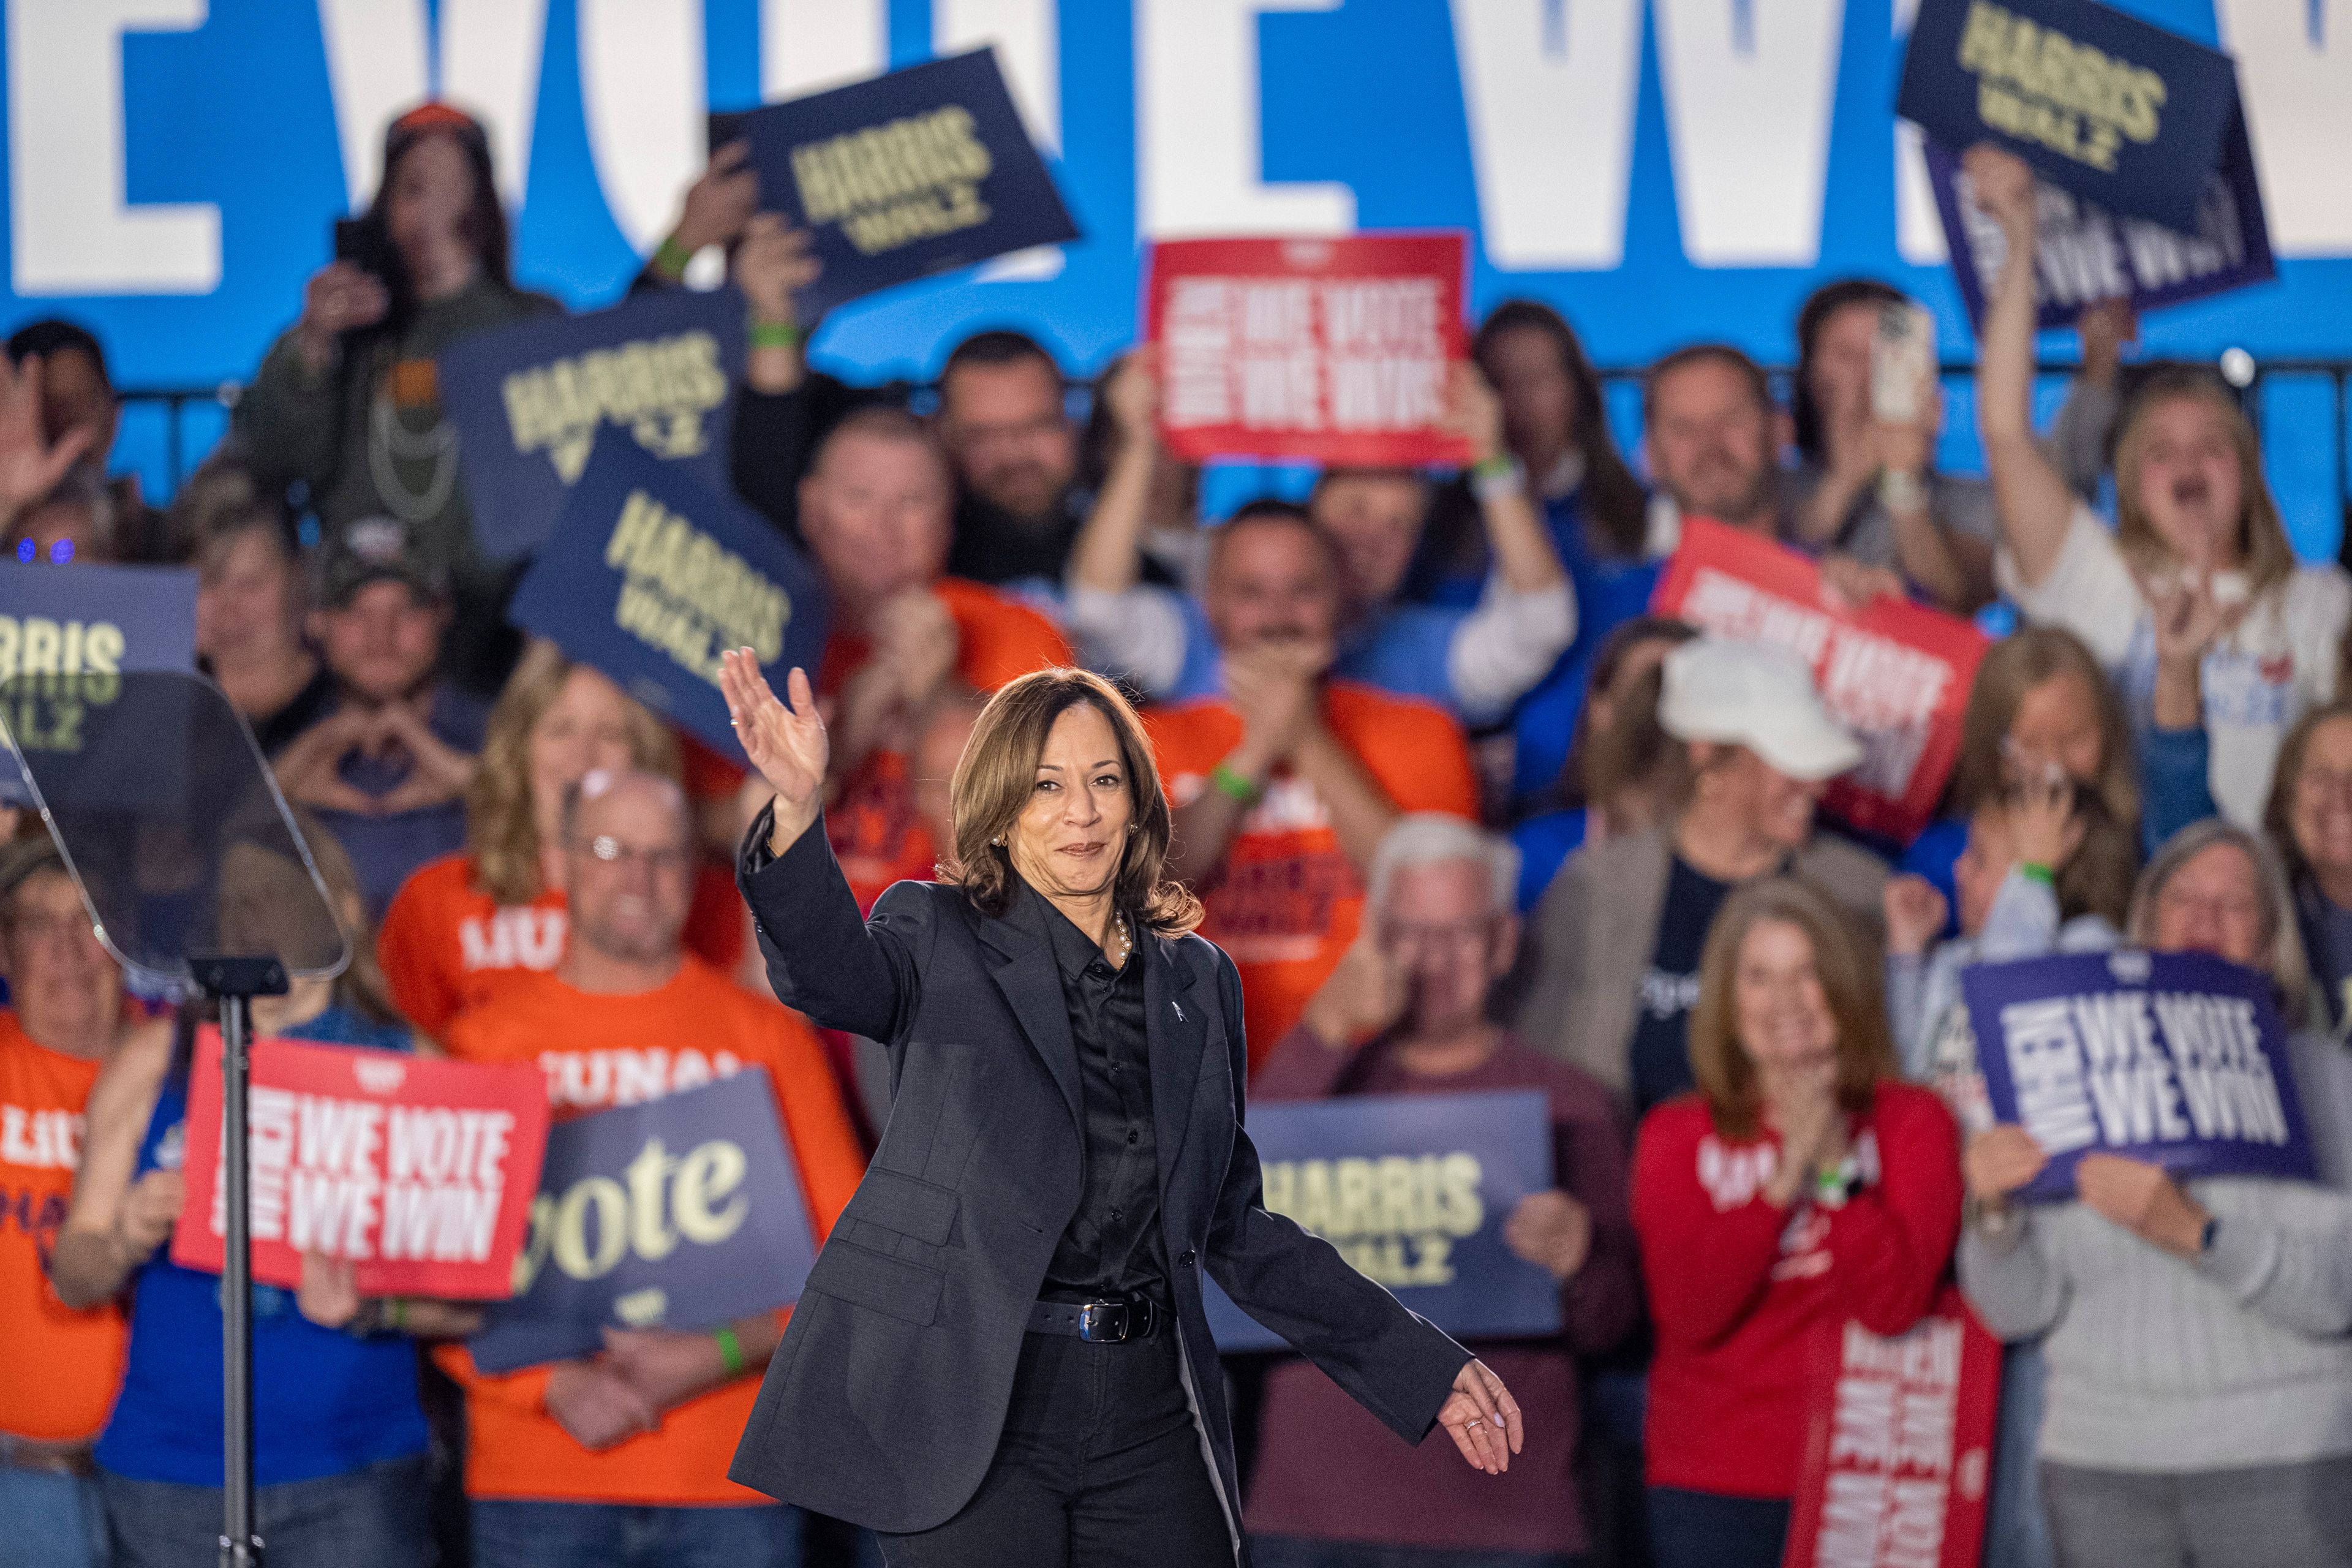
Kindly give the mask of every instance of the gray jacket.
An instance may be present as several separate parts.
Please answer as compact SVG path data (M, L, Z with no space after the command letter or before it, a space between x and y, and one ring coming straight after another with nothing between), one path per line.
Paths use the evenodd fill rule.
M1520 988L1512 1025L1528 1042L1596 1076L1624 1102L1631 1092L1630 1048L1642 980L1654 954L1672 862L1672 828L1664 827L1587 846L1570 858L1535 910L1520 963ZM1790 861L1787 870L1815 883L1856 919L1874 947L1882 943L1885 864L1854 845L1818 833Z

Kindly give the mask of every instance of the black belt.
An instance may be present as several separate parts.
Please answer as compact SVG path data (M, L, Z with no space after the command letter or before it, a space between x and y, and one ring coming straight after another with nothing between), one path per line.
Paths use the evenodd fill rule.
M1148 1338L1157 1333L1168 1316L1166 1310L1146 1295L1121 1299L1068 1302L1040 1300L1034 1304L1027 1326L1028 1331L1075 1337L1087 1342L1114 1343Z

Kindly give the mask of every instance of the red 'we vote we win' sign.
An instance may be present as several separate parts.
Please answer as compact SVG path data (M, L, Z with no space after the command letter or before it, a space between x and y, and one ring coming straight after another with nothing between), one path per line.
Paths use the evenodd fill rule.
M1333 238L1244 238L1162 241L1151 252L1145 310L1148 339L1160 349L1162 438L1171 454L1189 461L1252 457L1344 466L1412 466L1466 462L1467 443L1444 429L1450 364L1465 355L1465 237L1459 233L1362 235Z
M305 1252L352 1261L362 1294L495 1300L509 1295L545 1146L550 1114L543 1079L532 1065L476 1066L383 1051L261 1039L253 1046L249 1126L253 1276L259 1283L298 1288ZM216 1273L224 1267L223 1097L219 1034L209 1027L198 1037L190 1092L184 1165L188 1193L173 1241L172 1259L184 1267Z

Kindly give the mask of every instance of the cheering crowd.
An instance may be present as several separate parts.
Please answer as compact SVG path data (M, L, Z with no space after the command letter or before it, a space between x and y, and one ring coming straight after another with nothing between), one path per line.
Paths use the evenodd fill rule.
M1255 1101L1534 1089L1549 1100L1556 1183L1507 1215L1509 1249L1560 1283L1560 1333L1475 1344L1525 1409L1528 1449L1501 1479L1400 1443L1303 1362L1237 1357L1252 1559L1284 1568L1773 1568L1781 1559L1805 1437L1805 1355L1825 1322L1903 1333L1951 1279L2005 1348L1983 1562L2010 1566L2352 1563L2352 1065L2340 1040L2352 992L2352 578L2294 556L2237 396L2200 370L2122 364L2129 318L2105 306L2082 320L2082 365L2054 426L2034 429L2033 183L2021 163L1982 148L1967 173L2007 242L1976 374L1986 478L1937 471L1942 400L1930 379L1906 423L1874 412L1872 343L1892 287L1832 280L1803 304L1790 395L1737 347L1685 346L1643 376L1640 453L1621 453L1572 324L1525 300L1488 311L1447 385L1446 426L1472 453L1463 470L1331 469L1306 494L1201 516L1202 475L1160 447L1154 351L1138 347L1080 389L1030 338L984 331L949 353L929 408L813 370L793 300L817 266L730 149L695 184L635 289L677 288L691 256L721 246L750 312L748 368L733 405L734 489L816 568L833 626L814 681L833 740L824 825L862 906L948 850L947 779L988 693L1031 668L1083 664L1139 695L1177 820L1171 863L1243 976ZM255 1005L265 1035L539 1066L559 1119L764 1068L819 1237L846 1204L889 1107L889 1068L873 1043L815 1029L772 998L730 868L764 795L736 766L504 617L517 575L478 549L432 357L461 334L559 309L514 285L486 138L459 112L428 105L393 125L365 255L322 269L238 404L230 437L160 512L106 474L117 413L100 342L64 321L17 331L0 392L0 523L18 561L193 564L203 664L254 728L355 942L350 971ZM173 1262L194 1015L127 994L39 822L18 820L0 869L0 1564L184 1564L214 1552L221 1517L217 1281ZM499 1376L474 1367L458 1304L359 1296L348 1268L314 1258L299 1290L256 1289L259 1527L277 1564L775 1564L873 1560L873 1544L725 1479L782 1312L705 1333L611 1330L600 1353ZM2047 1152L1985 1111L1959 981L1969 963L2124 946L2217 955L2271 980L2322 1181L2173 1177L2121 1154L2085 1156L2071 1201L2018 1203ZM1862 755L1801 658L1650 614L1662 563L1702 517L1813 560L1833 596L2016 614L1969 691L1958 763L1935 825L1900 844L1833 819L1821 797Z

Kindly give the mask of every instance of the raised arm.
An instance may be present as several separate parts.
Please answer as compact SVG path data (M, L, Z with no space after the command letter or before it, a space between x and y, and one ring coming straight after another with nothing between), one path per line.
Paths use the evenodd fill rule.
M1143 585L1139 580L1153 471L1163 458L1157 434L1159 393L1155 348L1146 346L1125 355L1104 380L1098 394L1114 416L1118 446L1092 509L1073 542L1066 580L1069 627L1089 666L1131 679L1146 691L1156 695L1172 689L1183 673L1190 631L1176 596Z
M138 1155L169 1061L173 1040L168 1025L150 1026L123 1043L99 1076L85 1109L85 1135L70 1206L58 1237L49 1272L58 1297L69 1309L83 1310L120 1293L133 1272L168 1241L185 1195L181 1172L154 1171L134 1181Z
M1475 462L1469 476L1495 564L1493 576L1481 603L1455 631L1448 653L1448 675L1457 707L1473 722L1497 717L1547 674L1575 637L1576 607L1572 588L1549 531L1528 491L1526 479L1505 446L1500 400L1473 363L1452 367L1450 425L1470 439Z
M806 674L795 667L788 677L789 707L774 695L748 647L722 655L721 689L745 754L776 796L751 827L739 862L738 879L754 917L755 929L777 996L819 1024L897 1046L915 1017L919 993L917 953L928 946L926 910L920 898L884 897L870 924L864 921L823 833L820 808L829 746Z
M2039 584L2055 566L2078 499L2033 438L2032 406L2035 324L2036 192L2032 174L2021 159L1998 147L1983 143L1968 153L1965 165L1978 205L2000 225L2005 244L2000 269L1985 313L1979 374L1979 419L2001 531L2025 584Z

